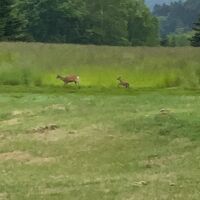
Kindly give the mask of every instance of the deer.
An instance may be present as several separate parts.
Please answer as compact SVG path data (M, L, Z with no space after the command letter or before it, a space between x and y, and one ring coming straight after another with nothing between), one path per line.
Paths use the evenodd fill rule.
M80 77L76 75L69 75L65 77L59 75L58 74L56 78L61 80L65 83L64 84L72 83L72 82L76 84L77 85L79 85L80 79Z
M117 79L119 82L118 87L123 86L121 87L129 88L130 86L130 84L126 81L122 80L121 76L120 78L119 76Z

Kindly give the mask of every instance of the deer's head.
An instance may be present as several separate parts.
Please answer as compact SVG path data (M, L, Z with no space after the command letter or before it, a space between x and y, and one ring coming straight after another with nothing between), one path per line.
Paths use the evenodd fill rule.
M59 79L62 77L59 75L58 74L56 78Z
M118 81L122 80L121 79L121 76L117 78Z

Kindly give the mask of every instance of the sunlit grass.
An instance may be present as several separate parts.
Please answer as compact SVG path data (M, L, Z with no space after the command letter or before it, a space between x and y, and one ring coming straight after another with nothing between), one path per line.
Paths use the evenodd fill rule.
M116 78L120 76L129 81L131 86L135 88L153 87L154 88L177 87L194 88L198 88L200 84L200 65L199 67L200 59L199 54L200 52L198 48L193 48L189 47L183 48L161 48L157 47L153 48L141 47L132 48L124 47L117 47L95 46L90 45L86 46L76 45L59 45L51 44L29 43L0 43L0 84L7 85L11 85L50 86L61 86L63 83L55 78L57 74L63 75L72 74L76 74L80 76L82 86L116 87L117 83Z

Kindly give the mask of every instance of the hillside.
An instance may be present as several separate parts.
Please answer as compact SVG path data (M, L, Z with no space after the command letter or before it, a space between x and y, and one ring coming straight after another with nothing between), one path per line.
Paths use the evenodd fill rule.
M158 17L158 18L160 22L160 30L161 36L165 36L172 33L180 34L183 33L190 32L192 29L194 22L196 22L200 13L200 1L198 0L188 0L184 2L179 2L174 4L166 5L158 5L154 7L153 14Z
M164 3L169 4L172 2L175 2L179 0L145 0L146 3L152 10L153 8L156 4L158 4L160 5ZM183 1L185 0L181 0Z

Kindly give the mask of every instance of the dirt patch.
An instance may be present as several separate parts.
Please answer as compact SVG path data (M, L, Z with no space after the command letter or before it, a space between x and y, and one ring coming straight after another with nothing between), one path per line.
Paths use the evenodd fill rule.
M35 157L35 158L28 161L27 164L40 164L47 163L51 163L55 161L55 158L49 157Z
M26 163L27 164L40 164L47 163L55 161L55 158L49 157L36 157L27 152L19 151L14 151L12 152L1 153L0 156L0 161L2 162L6 161L13 160Z
M188 146L193 146L192 140L191 142L189 138L176 138L170 142L171 147L172 146L175 146L177 149L177 147L181 148L190 147Z
M23 114L23 111L16 110L12 112L13 117L14 116Z
M55 142L59 140L63 139L68 135L62 130L58 129L50 132L47 131L43 133L39 133L35 132L33 135L33 139L41 141L46 143L47 142Z
M12 117L13 116L28 115L33 115L33 112L30 110L16 110L12 111L11 115L12 113Z
M57 124L47 124L49 125L44 125L34 128L30 130L27 130L27 133L31 134L31 137L32 139L42 141L46 143L47 142L54 142L59 140L64 139L67 137L73 137L77 132L73 130L69 130L69 131L61 129ZM30 138L30 135L29 136Z
M4 134L0 134L0 140L2 140L6 139L6 136Z
M32 136L33 139L45 142L54 142L65 138L70 135L76 135L75 132L72 131L68 132L58 127L60 126L53 124L50 125L47 125L36 128L28 132L33 135Z
M55 130L59 128L59 126L55 124L48 124L50 125L46 125L35 128L31 131L34 133L43 133Z
M19 118L12 118L14 119L5 120L1 122L2 125L6 125L11 126L16 125L20 123L18 119Z
M66 109L65 105L61 104L53 104L44 108L45 112L47 110L58 110L65 111Z
M147 158L147 160L142 161L140 164L140 165L145 167L147 168L151 168L158 167L162 168L166 167L173 161L180 159L181 158L176 155L170 155L172 156L161 157L157 156L151 157L151 156Z
M0 193L0 200L7 200L8 198L8 194L6 193Z
M192 112L192 110L187 108L188 109L182 108L178 109L180 108L172 109L166 108L162 108L159 112L159 114L164 115L166 115L178 113L183 113L188 112L186 113L191 112Z
M102 132L106 133L107 131L108 133L111 128L112 130L112 126L108 126L104 124L100 123L98 124L92 124L88 126L82 128L81 130L82 134L83 132L84 134L94 132L92 133L98 132L96 133Z
M174 182L176 182L177 177L176 173L171 172L169 173L149 173L141 174L137 175L137 179L144 180L146 181L144 182L150 183L157 181L164 182L168 184ZM142 184L146 185L144 183Z
M0 156L0 160L6 161L9 160L26 161L32 158L32 157L29 153L18 151L12 151L14 152L1 153Z

